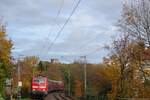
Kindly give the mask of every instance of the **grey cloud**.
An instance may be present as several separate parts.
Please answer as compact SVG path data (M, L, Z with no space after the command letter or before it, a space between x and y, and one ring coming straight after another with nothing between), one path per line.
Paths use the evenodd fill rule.
M44 0L46 1L40 0L8 0L3 0L5 1L0 1L0 12L1 12L0 16L3 16L6 21L10 23L14 23L14 25L18 25L18 26L23 25L27 26L25 27L32 25L39 25L48 24L50 25L54 23L54 19L58 10L61 0ZM56 22L56 23L60 24L66 19L62 17L60 17Z
M96 10L97 11L99 11L103 13L104 14L111 16L115 16L116 13L118 13L118 11L122 10L120 9L122 6L123 1L121 0L95 0L95 2L91 2L91 4L92 8Z
M85 7L83 10L84 13L84 9L86 9L85 12L94 15L92 16L97 16L95 17L99 19L96 20L98 20L102 17L100 16L104 16L105 17L107 21L114 21L115 18L117 21L118 16L119 17L121 10L121 9L123 2L122 0L93 0L95 1L91 0L87 2L85 2Z
M28 55L38 55L42 56L41 52L46 52L48 44L48 40L50 43L55 37L57 32L63 24L70 13L73 7L73 0L64 0L64 6L60 15L58 19L54 22L55 17L59 7L62 0L0 0L0 16L3 16L5 21L8 23L8 32L9 37L13 39L15 49L12 51L14 56L21 54ZM113 22L115 22L119 16L121 9L122 4L121 0L83 0L79 7L74 14L69 22L64 29L61 35L55 43L51 50L48 50L45 59L48 59L49 55L52 57L59 57L62 55L68 56L71 55L78 55L90 52L102 46L106 43L109 43L110 39L110 35L116 32L112 27ZM98 58L102 58L103 52L100 51L93 56L93 54L89 56L89 60L94 62L94 61L98 62ZM47 39L45 37L49 34L51 26L53 30ZM84 45L86 45L83 50L79 49ZM100 54L98 57L98 53ZM77 0L74 1L77 2Z

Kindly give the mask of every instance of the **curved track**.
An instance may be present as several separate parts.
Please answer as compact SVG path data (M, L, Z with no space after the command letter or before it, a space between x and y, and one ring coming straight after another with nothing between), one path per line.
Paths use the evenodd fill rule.
M74 100L71 98L66 96L64 92L53 92L51 93L50 93L46 96L45 97L39 96L35 96L37 97L31 100Z
M66 96L64 92L53 92L55 93L51 93L44 98L44 100L72 100L72 99Z

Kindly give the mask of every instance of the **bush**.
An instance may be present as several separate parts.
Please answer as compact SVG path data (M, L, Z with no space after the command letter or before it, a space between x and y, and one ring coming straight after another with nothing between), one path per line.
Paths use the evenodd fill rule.
M0 93L0 100L4 100L4 99Z

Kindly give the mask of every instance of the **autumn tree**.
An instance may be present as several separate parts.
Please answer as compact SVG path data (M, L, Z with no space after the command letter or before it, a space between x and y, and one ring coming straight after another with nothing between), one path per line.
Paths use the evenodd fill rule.
M2 89L4 89L4 85L5 79L10 77L11 73L11 71L12 67L10 63L11 59L11 54L12 44L11 40L9 40L6 33L6 29L4 25L1 23L0 24L0 93L5 91Z
M117 86L118 84L117 89L116 98L124 98L131 97L128 94L128 92L133 88L128 88L132 85L128 84L132 81L133 77L133 69L134 69L132 64L130 63L132 63L132 59L131 55L133 54L131 54L132 48L131 49L130 45L133 41L130 39L130 35L128 34L124 34L122 37L113 41L112 54L110 58L112 59L111 64L115 64L117 68L116 67L116 72L117 70L119 71L118 75L119 73L118 79Z
M23 61L21 61L24 67L26 67L28 70L25 71L29 71L32 75L33 76L36 74L38 62L39 62L39 58L35 56L28 56L24 58Z
M83 94L83 90L81 78L82 78L81 73L82 75L81 69L81 65L78 63L72 63L70 64L62 64L60 68L61 70L62 75L65 85L65 89L68 93L68 95L75 95L73 94L80 96L78 95L82 96ZM80 88L80 89L77 88L81 87ZM81 91L76 91L79 90Z
M133 38L137 40L144 40L145 44L149 47L150 47L150 1L148 0L133 0L130 2L129 0L129 3L125 3L123 8L122 17L119 21L119 26L123 32L128 33L131 35L132 35Z
M106 78L106 73L101 71L102 67L104 67L103 65L93 64L87 64L87 87L86 92L87 96L87 100L95 100L99 98L103 99L104 100L107 98L107 94L111 89L111 83L107 77ZM66 89L68 92L69 88L70 88L71 93L77 97L83 99L84 95L84 69L83 64L76 62L69 64L64 64L61 68L63 75L64 79L65 79L64 81L66 85ZM70 83L70 87L67 86L69 86Z
M110 74L106 74L111 78L113 87L112 95L111 96L115 97L114 95L116 94L116 98L125 98L138 97L140 98L145 97L149 97L149 95L144 95L148 92L148 88L150 87L145 87L147 83L149 75L145 70L145 66L143 65L144 61L141 59L145 58L144 54L143 54L145 51L145 46L144 42L140 41L138 43L130 40L129 35L125 36L124 35L123 38L116 40L113 43L113 50L112 54L109 59L105 59L104 62L105 63L107 67L106 72Z
M106 67L102 64L87 64L87 93L89 97L94 96L100 99L101 100L107 100L107 94L110 90L111 92L112 85L109 78L107 76L105 72L102 72L105 70L101 70L104 68L102 67ZM89 100L92 99L91 97Z
M33 76L38 74L38 69L37 71L38 63L38 59L39 61L38 57L32 56L28 56L24 57L22 60L18 60L17 65L16 63L16 68L15 72L13 76L13 81L14 89L15 91L15 86L19 85L18 84L18 71L17 73L18 69L18 65L20 68L20 76L22 77L20 77L23 84L22 89L23 94L24 92L23 96L29 96L29 95L31 88L31 80Z
M146 47L150 47L150 2L149 0L132 0L132 1L124 4L121 20L120 18L119 23L118 25L122 33L120 38L116 40L113 41L113 47L112 45L113 51L111 57L110 56L111 62L111 66L115 65L119 71L118 81L116 85L117 86L116 97L119 98L135 97L137 95L137 91L136 89L140 90L139 87L133 87L135 86L134 81L136 81L140 84L142 85L140 80L134 79L139 75L136 75L142 73L142 78L143 76L145 80L147 80L142 63L142 58L141 56ZM138 70L141 73L137 73ZM142 92L140 91L138 91L138 92Z
M144 52L146 49L147 47L149 50L150 44L150 5L150 1L148 0L131 0L133 1L124 4L121 20L120 18L119 22L118 26L119 26L122 33L123 33L122 36L126 33L129 38L127 39L128 43L125 43L126 38L125 40L125 37L123 41L117 40L118 41L113 43L115 43L114 47L117 49L114 50L116 51L120 51L115 53L118 55L122 54L121 55L120 57L116 57L120 59L119 61L121 66L120 65L121 71L120 69L120 74L122 77L122 70L127 70L125 71L126 75L125 76L129 78L129 74L130 76L130 80L138 76L144 78L144 82L142 83L147 83L148 79L147 78L147 73L144 71L145 67L144 65L143 67L143 62L146 62L141 59L143 58L142 56ZM130 96L130 97L132 96L126 93L129 92L129 90L123 90L125 93L125 94ZM124 43L123 46L125 46L123 49L121 43ZM134 73L137 73L138 71L138 75L134 75ZM124 79L120 77L120 80ZM115 47L117 46L120 48L117 48ZM140 83L141 81L139 80L138 82ZM120 89L121 89L122 86L120 86ZM123 61L121 60L125 60L125 62ZM118 93L122 93L124 92L120 92ZM134 95L135 94L131 95L134 96ZM121 63L123 63L125 64L122 64ZM131 86L130 83L129 85ZM132 92L133 93L136 91ZM137 91L140 92L142 91ZM131 73L132 71L132 75ZM125 83L124 81L123 83ZM125 87L124 85L123 87ZM136 88L138 88L137 86Z

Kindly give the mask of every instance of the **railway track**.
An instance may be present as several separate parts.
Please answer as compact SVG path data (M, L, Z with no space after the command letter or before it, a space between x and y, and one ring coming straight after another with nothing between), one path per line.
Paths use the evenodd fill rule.
M64 100L74 100L72 98L68 97L64 94L59 94L60 97Z
M51 93L46 96L43 100L74 100L70 98L65 95L65 93L61 92L53 92L55 93Z

